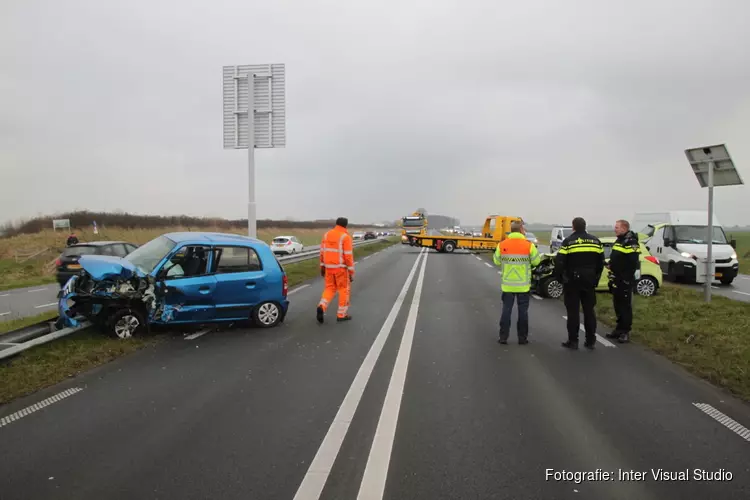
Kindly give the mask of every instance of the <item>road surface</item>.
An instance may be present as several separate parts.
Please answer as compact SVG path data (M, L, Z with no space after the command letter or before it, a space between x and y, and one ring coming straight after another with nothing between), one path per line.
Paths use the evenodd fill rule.
M496 343L499 312L498 269L472 254L420 254L420 250L399 244L359 261L353 287L352 322L316 324L313 314L323 285L319 279L294 290L287 322L277 329L223 330L188 339L179 336L0 409L0 492L3 499L249 499L518 499L522 498L655 500L696 498L747 499L750 495L750 408L635 344L608 346L599 341L595 352L563 350L565 324L562 304L555 300L532 299L530 345L518 346L513 329L509 346ZM576 482L547 476L560 473L614 474L613 479ZM689 481L657 481L650 470L674 473L689 470ZM695 481L694 469L723 474L723 480ZM619 471L646 472L641 480L618 480Z

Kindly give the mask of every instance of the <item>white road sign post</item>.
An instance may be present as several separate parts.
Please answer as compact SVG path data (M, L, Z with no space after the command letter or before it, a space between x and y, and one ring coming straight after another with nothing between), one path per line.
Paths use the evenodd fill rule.
M685 150L686 156L701 187L708 187L708 216L706 278L704 294L706 303L711 301L711 288L715 275L712 244L714 239L713 222L714 201L713 190L715 186L743 185L743 181L736 169L725 144Z
M248 235L255 238L257 234L255 190L255 169L254 148L282 148L286 146L285 114L285 64L223 66L223 141L224 149L248 149Z

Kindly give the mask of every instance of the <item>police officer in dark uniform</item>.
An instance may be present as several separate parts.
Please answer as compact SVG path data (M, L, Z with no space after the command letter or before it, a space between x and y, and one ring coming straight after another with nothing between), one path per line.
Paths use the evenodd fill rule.
M624 220L618 220L615 225L615 232L617 239L613 245L609 263L610 277L610 288L613 298L613 306L617 321L615 330L605 336L621 343L629 342L629 336L632 325L632 293L635 281L635 274L640 266L640 244L636 235L630 229L629 221Z
M596 340L596 332L597 322L594 308L596 303L595 290L605 266L603 246L598 238L586 232L586 221L582 218L578 217L572 220L573 233L564 239L556 256L555 269L557 277L564 286L564 301L567 312L567 322L568 340L562 343L563 347L577 350L580 325L580 309L582 306L584 318L585 340L584 346L589 349L594 349Z

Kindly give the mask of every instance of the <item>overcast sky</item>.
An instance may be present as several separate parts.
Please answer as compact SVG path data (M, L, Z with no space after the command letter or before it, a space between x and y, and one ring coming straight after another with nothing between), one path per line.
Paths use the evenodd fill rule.
M327 218L343 215L360 222L398 218L422 205L429 212L456 216L465 224L479 223L488 212L521 216L528 221L560 223L582 215L592 223L604 223L642 211L706 207L707 194L692 176L683 149L725 142L746 181L750 183L750 3L746 0L615 1L611 0L316 1L4 0L0 8L0 219L5 220L76 209L121 210L140 213L246 217L247 151L222 149L221 70L223 65L285 63L287 78L287 148L256 151L258 218ZM716 188L717 217L725 224L750 223L750 187Z

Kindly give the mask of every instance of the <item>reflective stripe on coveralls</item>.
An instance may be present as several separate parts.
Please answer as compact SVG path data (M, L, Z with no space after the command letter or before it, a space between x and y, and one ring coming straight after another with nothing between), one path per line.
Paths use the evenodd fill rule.
M535 245L527 240L523 234L515 232L508 235L507 239L499 244L493 256L493 260L496 265L501 267L502 292L525 293L530 291L531 279L531 269L539 264L540 257Z

